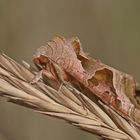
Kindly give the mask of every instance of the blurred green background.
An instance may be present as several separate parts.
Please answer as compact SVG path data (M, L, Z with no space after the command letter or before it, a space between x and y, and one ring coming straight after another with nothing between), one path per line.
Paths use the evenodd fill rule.
M0 0L0 52L5 52L5 53L18 61L25 60L31 63L33 52L40 46L56 34L60 34L66 37L79 36L85 51L89 52L92 57L101 59L105 63L110 65L120 70L134 75L137 81L140 81L140 73L139 75L140 68L139 64L140 48L140 1L122 0L113 1L109 0L104 1L102 0L39 0L41 1L33 0ZM97 137L77 129L61 120L41 115L30 110L10 103L7 103L0 97L0 140L69 140L73 139L82 140L92 140L97 139Z

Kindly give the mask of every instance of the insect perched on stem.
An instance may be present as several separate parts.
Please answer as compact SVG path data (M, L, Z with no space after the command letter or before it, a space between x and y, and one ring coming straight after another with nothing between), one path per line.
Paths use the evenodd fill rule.
M132 120L140 125L140 109L139 105L136 100L135 86L136 84L133 77L127 74L121 72L115 69L104 64L98 60L96 60L90 57L82 50L80 42L78 38L65 39L65 38L58 36L57 36L48 42L46 46L43 46L37 49L37 50L33 57L33 61L34 63L40 71L38 78L34 79L39 79L41 75L45 75L49 78L63 83L65 81L76 82L78 83L95 96L97 97L103 102L109 106L121 115L126 118L128 118Z

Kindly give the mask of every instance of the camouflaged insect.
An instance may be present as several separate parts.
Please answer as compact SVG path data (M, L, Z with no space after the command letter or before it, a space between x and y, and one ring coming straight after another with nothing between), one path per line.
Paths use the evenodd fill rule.
M78 83L87 90L95 96L97 97L103 102L112 108L124 117L130 119L139 124L140 124L140 114L139 105L136 100L135 97L136 93L135 92L135 86L136 84L134 78L130 75L126 74L106 65L101 62L90 57L82 50L80 42L78 38L65 39L65 38L59 36L55 36L52 40L48 41L47 45L39 48L37 50L33 57L33 61L37 68L43 72L41 73L45 75L49 78L55 80L60 80L61 82L65 81L76 82ZM58 65L59 67L56 66ZM60 67L61 69L58 68Z

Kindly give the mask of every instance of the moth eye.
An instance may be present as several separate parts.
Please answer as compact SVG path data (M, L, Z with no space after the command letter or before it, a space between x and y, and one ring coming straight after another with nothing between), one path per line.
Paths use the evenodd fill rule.
M39 63L34 63L36 67L40 70L42 69L42 65ZM38 60L38 62L39 62L39 61Z
M40 64L39 58L33 58L33 63L37 65L38 64Z
M40 58L38 56L37 58L33 58L33 62L40 71L43 67L40 61Z
M49 59L48 58L44 56L40 56L39 60L40 62L40 64L45 65L49 62Z

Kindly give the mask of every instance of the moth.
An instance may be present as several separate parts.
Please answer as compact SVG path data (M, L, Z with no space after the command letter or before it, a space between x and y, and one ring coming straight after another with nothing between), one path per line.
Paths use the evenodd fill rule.
M83 50L81 46L81 44L78 38L77 37L68 39L64 39L66 38L60 36L56 36L51 40L46 43L48 44L37 49L36 53L33 56L33 61L34 63L40 71L40 75L45 75L49 78L55 80L57 80L61 82L66 81L75 82L80 84L92 94L98 98L107 105L109 106L116 111L121 115L126 118L131 118L132 120L140 125L140 107L136 99L136 83L133 77L132 76L125 73L119 71L107 65L103 64L100 60L96 60L88 56Z

